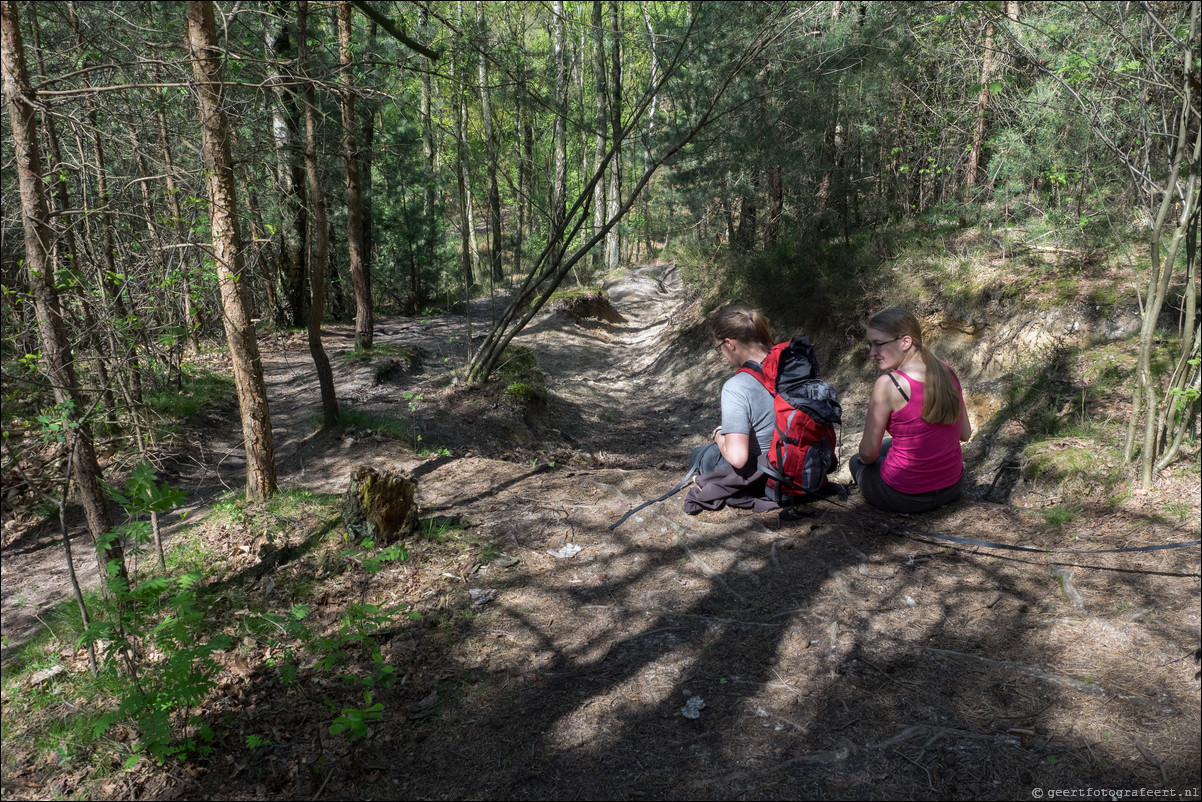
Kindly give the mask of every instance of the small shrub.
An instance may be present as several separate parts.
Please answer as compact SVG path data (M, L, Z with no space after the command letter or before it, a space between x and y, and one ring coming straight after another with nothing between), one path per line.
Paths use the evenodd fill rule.
M520 406L527 407L539 404L545 403L548 397L545 386L521 382L517 382L507 386L504 397Z
M509 401L524 407L546 402L547 396L544 376L531 350L523 346L511 346L505 350L495 375L498 380L505 385L504 395Z

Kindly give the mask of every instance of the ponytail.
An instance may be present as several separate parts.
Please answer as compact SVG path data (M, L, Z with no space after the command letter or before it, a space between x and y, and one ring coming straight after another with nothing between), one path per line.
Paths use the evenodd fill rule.
M884 332L898 338L909 336L921 355L926 371L926 382L921 420L933 424L954 424L959 421L961 409L961 393L951 369L922 343L922 328L918 320L911 312L895 307L890 307L874 315L868 322L868 327Z
M959 421L961 409L961 398L960 391L955 382L954 375L948 366L926 347L920 345L920 352L926 368L926 386L924 390L924 400L921 418L928 423L937 424L954 424Z

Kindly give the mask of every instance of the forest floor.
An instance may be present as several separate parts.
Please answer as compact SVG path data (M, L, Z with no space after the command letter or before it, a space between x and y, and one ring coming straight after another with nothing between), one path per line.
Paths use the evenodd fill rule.
M938 541L933 533L1043 549L1095 551L1197 539L1198 487L1164 475L1155 490L1117 505L1084 498L1074 519L1054 524L1039 509L1056 490L1028 481L1001 503L984 501L995 474L973 472L974 491L945 509L913 517L881 515L859 497L814 501L795 519L730 510L686 516L679 496L644 509L615 530L607 528L633 505L664 493L682 477L688 453L717 423L717 389L727 372L671 264L636 267L605 287L622 321L579 319L563 311L540 315L515 341L532 349L547 379L548 404L531 409L446 380L466 351L466 320L455 316L378 319L376 345L419 347L422 364L349 363L337 357L352 346L349 327L328 329L341 403L367 421L389 418L406 422L408 437L389 437L365 424L337 435L315 433L311 420L321 409L303 333L263 340L281 489L338 495L359 465L410 471L418 480L423 533L407 542L408 559L376 572L340 570L325 539L341 546L340 531L302 506L273 536L272 551L243 548L261 533L209 510L244 482L236 410L210 411L197 422L173 481L191 494L190 536L227 555L228 609L287 610L300 598L312 600L307 626L334 631L354 604L400 604L412 614L375 636L398 681L373 691L383 718L354 743L330 732L332 711L363 699L303 658L295 681L281 682L279 637L247 626L208 707L217 739L211 756L103 776L54 767L33 752L4 757L4 798L41 798L85 791L93 798L886 799L1024 799L1071 789L1160 789L1197 794L1200 771L1199 548L1110 554L1010 551ZM7 656L63 586L54 537L31 534L4 544L4 614ZM847 457L858 442L870 373L837 378L845 412L841 451ZM970 467L984 465L993 442L968 446ZM348 649L351 673L368 674L370 656ZM1169 499L1187 504L1181 516L1164 513ZM487 330L487 306L475 310L477 330Z

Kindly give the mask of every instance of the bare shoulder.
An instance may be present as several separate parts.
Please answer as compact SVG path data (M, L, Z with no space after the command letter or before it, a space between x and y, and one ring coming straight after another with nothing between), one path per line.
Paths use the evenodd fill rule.
M881 374L877 379L874 385L873 392L874 399L889 406L892 410L898 410L906 404L908 398L911 394L910 384L906 377L895 372L891 373L886 372Z

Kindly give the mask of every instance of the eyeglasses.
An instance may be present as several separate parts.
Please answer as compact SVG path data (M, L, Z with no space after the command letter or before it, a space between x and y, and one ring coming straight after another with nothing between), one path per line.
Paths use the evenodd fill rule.
M726 341L724 338L715 344L715 350L722 351Z
M870 341L865 343L866 349L871 352L875 350L878 351L885 346L902 338L901 337L897 337L890 340L879 342L874 342Z

